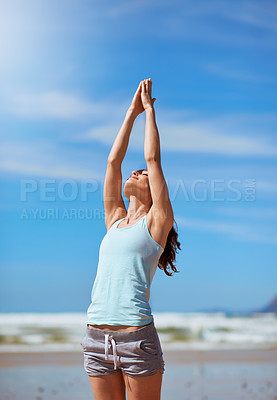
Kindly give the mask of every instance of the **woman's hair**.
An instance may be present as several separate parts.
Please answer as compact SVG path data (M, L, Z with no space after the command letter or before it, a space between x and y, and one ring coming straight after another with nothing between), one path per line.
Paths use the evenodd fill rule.
M160 257L158 265L158 267L164 271L166 275L171 276L174 274L167 269L171 268L173 272L181 272L176 269L176 268L174 264L176 257L176 252L178 252L177 247L180 251L181 249L181 244L178 240L178 233L177 233L178 230L177 225L175 220L174 218L174 222L173 226L170 231L168 235L166 245L164 251ZM147 170L147 168L143 168L145 169L141 169L137 170L137 172L142 173L143 170ZM174 227L174 224L176 225L177 231L176 231Z
M181 247L180 248L181 244L178 240L178 234L173 225L168 235L166 245L164 251L160 257L158 265L159 268L163 270L166 274L167 275L172 277L173 273L168 271L169 268L171 268L173 272L181 272L176 269L176 268L174 264L176 257L177 247L180 251ZM174 218L174 222L177 229L177 225L175 219Z

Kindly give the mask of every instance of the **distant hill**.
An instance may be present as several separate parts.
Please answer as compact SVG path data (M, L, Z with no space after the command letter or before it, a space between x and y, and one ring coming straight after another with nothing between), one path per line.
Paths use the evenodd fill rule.
M233 310L222 307L216 307L203 308L195 310L195 312L214 313L218 312L222 312L226 314L244 314L261 313L265 313L269 312L273 313L277 313L277 294L266 306L259 309L245 310Z
M207 308L203 308L195 310L194 312L213 313L218 313L233 314L250 314L256 311L251 310L234 310L221 307L211 307Z
M269 304L262 308L261 308L260 312L270 312L277 313L277 294L270 302Z

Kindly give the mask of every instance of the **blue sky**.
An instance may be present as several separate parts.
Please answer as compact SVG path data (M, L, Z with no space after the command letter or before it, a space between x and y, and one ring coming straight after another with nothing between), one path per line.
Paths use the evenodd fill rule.
M159 268L153 280L150 302L153 312L172 311L192 311L205 307L221 306L238 310L264 306L276 294L277 196L276 169L277 147L276 133L277 7L274 1L201 1L197 2L171 1L23 1L11 0L2 6L0 21L1 82L0 99L0 123L1 141L0 156L1 202L1 312L27 312L86 311L97 266L99 246L105 233L103 198L103 183L108 155L140 80L151 77L161 145L162 167L167 181L182 250L176 255L178 274L168 278ZM145 116L141 114L135 122L122 168L124 183L132 171L145 166L143 149Z

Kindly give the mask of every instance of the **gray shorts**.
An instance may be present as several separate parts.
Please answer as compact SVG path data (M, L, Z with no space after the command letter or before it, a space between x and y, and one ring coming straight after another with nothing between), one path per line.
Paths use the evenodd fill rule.
M130 332L101 330L86 326L86 334L81 343L84 355L84 368L89 376L94 376L105 375L117 372L121 370L128 375L133 376L149 376L154 374L159 371L164 372L164 365L163 354L159 338L153 321L149 324Z

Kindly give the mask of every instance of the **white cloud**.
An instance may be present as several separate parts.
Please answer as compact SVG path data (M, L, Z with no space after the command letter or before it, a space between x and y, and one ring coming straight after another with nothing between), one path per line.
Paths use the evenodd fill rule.
M249 203L247 207L234 207L236 206L228 207L219 207L215 210L217 214L229 217L237 217L241 219L256 219L261 220L261 219L265 220L270 221L273 219L277 219L277 208L271 207L249 207Z
M271 192L276 193L277 191L277 183L268 181L262 181L262 180L258 182L257 186L257 190L259 190Z
M212 126L212 124L195 122L193 123L185 123L177 125L171 124L162 125L163 132L168 132L167 136L162 137L161 142L167 150L222 154L234 156L254 156L256 155L277 156L277 146L273 146L266 142L263 138L257 139L239 135L235 132L232 134L225 132L229 130L226 126L225 131L220 131L216 125Z
M271 142L271 138L270 127L268 135L264 132L267 126L266 119L271 126L273 117L261 115L259 120L259 115L230 115L211 118L205 118L195 115L177 123L174 121L169 121L167 117L167 110L158 109L156 113L161 142L161 149L182 152L190 152L236 156L277 156L277 145ZM88 140L96 140L111 145L116 136L121 124L117 123L103 124L75 137L75 140L85 141ZM134 127L130 140L130 147L139 150L143 148L143 142L145 126L144 125L144 119L139 118ZM259 129L263 131L263 135L254 135ZM173 116L169 110L168 117ZM185 110L182 115L187 115ZM259 124L264 126L259 128Z
M57 118L64 120L81 120L85 117L96 120L103 120L107 118L107 115L112 118L120 111L122 110L123 105L113 104L108 101L92 101L85 99L78 95L70 93L66 93L55 90L46 92L17 94L6 98L5 101L6 105L5 107L8 112L17 115L33 119Z
M171 10L174 9L174 13L165 10L164 14L159 22L162 28L158 30L157 34L162 37L172 37L185 38L191 40L218 44L226 46L245 47L276 47L276 33L277 29L276 18L276 7L274 1L268 1L260 2L255 0L242 2L223 1L213 0L208 2L203 0L196 3L177 1L174 6L170 3Z
M170 3L165 0L154 0L150 2L137 0L132 2L126 1L118 1L116 5L110 5L107 12L109 16L123 17L127 14L142 12L151 12L151 8L159 11L163 10L168 18L168 21L173 21L170 16L174 15L176 22L183 22L184 29L186 25L184 21L188 23L193 21L195 28L192 33L197 34L201 29L196 29L197 17L199 18L199 25L205 23L205 20L209 19L213 16L224 18L225 20L239 22L247 27L252 26L258 28L265 28L273 31L277 30L276 18L277 14L274 1L266 0L262 3L256 0L240 2L213 0L209 1L201 0L196 3L190 2L185 2L181 0L172 0ZM216 22L213 18L214 32L216 34ZM181 34L181 24L177 24ZM225 33L221 28L221 34ZM174 14L170 13L173 8Z
M246 241L269 244L277 244L277 235L276 231L274 232L272 228L267 229L266 227L261 228L261 226L257 227L238 223L220 222L222 221L211 220L197 219L184 217L177 215L179 216L175 216L176 223L186 229L190 229L199 231L204 232L227 235L228 239L239 241Z
M210 63L208 64L204 64L204 68L205 68L215 74L221 76L233 79L237 79L246 81L261 82L276 83L277 79L269 76L252 74L252 73L248 71L244 72L239 71L235 68L231 69L229 65L229 67L222 66L215 64Z
M156 115L161 141L161 149L182 152L193 152L234 156L277 156L277 146L271 136L272 127L276 125L276 116L269 114L236 114L211 117L204 117L191 110L169 110L157 107ZM67 121L74 120L80 122L88 122L93 121L94 127L87 131L74 136L64 135L63 140L80 142L89 141L98 141L111 146L122 124L133 94L128 99L119 102L115 100L116 95L105 100L94 101L88 100L79 95L54 90L48 92L19 94L7 96L4 106L9 113L32 119L58 119ZM145 126L145 115L141 114L135 122L130 140L130 147L136 150L141 150L143 146Z
M238 3L230 2L228 7L221 7L221 13L231 20L239 21L247 25L252 26L256 28L263 28L267 30L277 31L277 25L276 21L277 13L276 2L268 0L263 2L255 1L246 1L242 3Z
M147 0L141 0L137 1L120 1L122 2L117 1L116 3L110 3L107 8L107 15L112 18L119 18L129 14L133 14L138 12L142 9L150 8L154 2L150 2Z
M31 144L13 141L1 143L0 152L0 170L4 172L36 176L52 177L59 178L86 179L93 179L97 180L102 178L99 173L94 170L82 165L84 164L84 160L80 154L78 157L78 152L76 149L74 158L70 152L66 153L60 148L52 142L44 140L40 140Z

